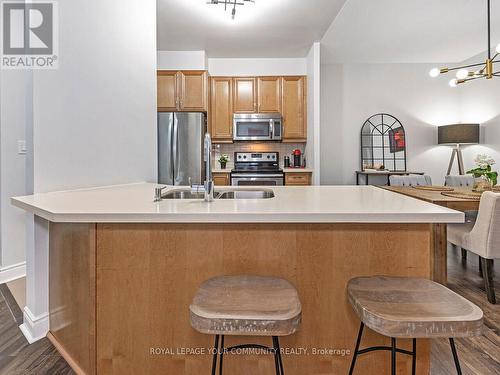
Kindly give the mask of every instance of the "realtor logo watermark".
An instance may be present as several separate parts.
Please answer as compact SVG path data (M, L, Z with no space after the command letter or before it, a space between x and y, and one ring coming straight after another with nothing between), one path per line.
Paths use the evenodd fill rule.
M1 5L1 69L58 69L58 6L57 1L51 0L22 2L18 1L2 0Z

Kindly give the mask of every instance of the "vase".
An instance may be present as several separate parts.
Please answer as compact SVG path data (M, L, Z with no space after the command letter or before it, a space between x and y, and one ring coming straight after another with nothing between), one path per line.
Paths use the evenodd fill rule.
M473 191L476 192L492 191L493 189L492 182L487 177L483 176L474 179Z
M226 169L226 162L220 162L221 168L222 169Z

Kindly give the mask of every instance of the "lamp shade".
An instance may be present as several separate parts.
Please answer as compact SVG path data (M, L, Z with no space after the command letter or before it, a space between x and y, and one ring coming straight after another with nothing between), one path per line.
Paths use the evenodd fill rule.
M438 144L443 145L472 144L476 144L480 143L480 124L454 124L450 125L442 126L438 127Z

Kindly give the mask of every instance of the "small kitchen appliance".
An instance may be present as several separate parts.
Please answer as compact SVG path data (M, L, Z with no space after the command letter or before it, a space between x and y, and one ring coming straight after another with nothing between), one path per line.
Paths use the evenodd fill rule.
M266 113L264 114L235 114L233 120L233 141L282 141L282 116L278 113Z
M293 163L294 168L301 168L302 166L302 153L300 149L295 149L297 150L294 150L292 154L293 154L294 160L294 165Z

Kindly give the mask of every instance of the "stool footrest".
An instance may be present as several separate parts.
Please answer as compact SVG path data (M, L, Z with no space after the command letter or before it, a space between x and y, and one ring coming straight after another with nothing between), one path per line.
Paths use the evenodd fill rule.
M355 353L358 355L363 354L374 351L384 350L388 351L392 351L392 347L388 346L375 346L371 347L359 350ZM416 354L412 351L405 350L403 349L397 348L394 350L398 353L400 353L408 355L413 355Z
M224 347L224 335L215 335L214 353L213 356L212 370L211 374L216 375L218 366L219 371L219 375L222 375L223 369L223 362L224 354L232 354L233 350L244 349L260 349L267 353L274 355L274 358L276 375L284 375L284 368L281 354L281 350L278 336L272 336L273 347L268 347L264 345L256 344L244 344L228 347Z

